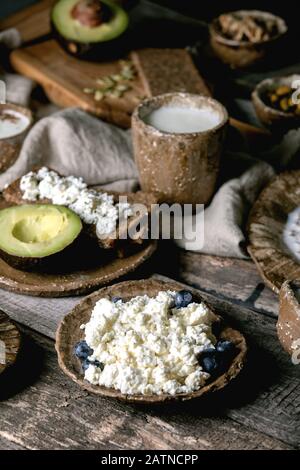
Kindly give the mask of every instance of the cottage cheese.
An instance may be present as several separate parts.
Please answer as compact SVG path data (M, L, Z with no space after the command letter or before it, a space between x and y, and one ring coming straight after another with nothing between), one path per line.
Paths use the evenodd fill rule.
M44 167L36 172L30 172L22 177L20 183L20 188L23 193L22 198L31 201L36 201L40 199L48 199L54 204L66 206L75 212L86 224L95 224L97 236L100 238L105 237L113 232L116 228L118 220L126 218L133 215L133 209L131 205L125 202L115 204L113 196L106 193L100 193L94 190L88 189L87 184L80 178L72 176L62 177L55 172Z
M169 394L186 393L194 391L200 388L208 378L209 374L203 371L197 359L197 355L205 348L214 346L216 339L212 333L211 327L216 318L207 306L202 303L192 303L184 308L174 308L174 302L175 292L161 290L155 298L151 298L146 295L133 298L127 302L118 301L114 303L105 298L100 299L96 304L92 312L90 321L81 327L85 332L85 339L88 345L93 349L93 353L88 359L100 361L104 366L103 370L91 364L85 372L85 379L95 385L100 385L119 390L125 394Z

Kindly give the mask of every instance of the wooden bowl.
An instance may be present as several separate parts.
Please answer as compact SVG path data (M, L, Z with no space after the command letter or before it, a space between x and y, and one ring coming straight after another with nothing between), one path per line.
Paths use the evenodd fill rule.
M300 279L292 281L285 281L280 290L279 298L280 302L279 307L279 316L277 324L277 331L279 339L284 349L292 356L295 351L300 349Z
M269 78L262 81L258 84L252 94L252 102L256 112L257 116L262 123L273 132L283 133L293 128L298 128L300 125L300 116L296 116L294 113L277 110L266 103L266 94L271 91L276 90L279 86L284 85L291 86L295 80L300 80L300 75L294 75L296 74L284 77Z
M283 19L268 12L256 10L239 10L239 11L229 13L238 13L240 16L245 17L249 15L264 19L271 19L276 21L278 30L278 34L268 40L264 40L260 42L252 43L248 41L239 41L227 38L223 35L220 28L219 17L215 18L210 25L210 43L213 50L217 57L223 62L230 65L233 68L245 68L253 66L261 62L271 56L276 51L288 29L286 24Z
M126 301L135 296L147 294L152 297L156 295L161 290L181 290L183 286L177 283L172 283L148 279L149 280L132 281L122 282L109 287L103 288L87 297L70 312L62 321L57 331L56 338L56 348L58 355L58 361L61 368L71 379L90 392L103 396L116 398L123 401L138 403L155 403L164 402L172 400L188 400L194 398L200 397L208 393L221 389L226 386L228 382L238 375L244 364L247 348L245 339L241 333L225 325L220 322L220 338L230 340L235 344L237 352L230 365L227 371L196 391L192 393L183 393L175 395L164 394L160 395L126 395L117 390L103 386L93 385L84 380L80 362L73 354L74 345L84 337L84 332L80 329L80 325L89 321L93 307L99 299L105 297L110 298L114 296L120 296ZM202 298L196 291L192 291L196 302L203 302Z

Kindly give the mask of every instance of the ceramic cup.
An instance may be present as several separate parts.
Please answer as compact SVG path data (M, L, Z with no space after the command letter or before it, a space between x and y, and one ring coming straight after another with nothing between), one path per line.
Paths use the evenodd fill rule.
M27 108L13 104L8 103L4 104L0 104L0 172L3 172L13 164L17 158L23 141L33 122L33 117L31 111ZM3 130L6 122L12 120L16 125L15 133L11 129L7 129L8 134L6 136ZM17 126L18 121L23 125Z
M206 204L211 198L214 192L219 169L219 162L222 151L228 119L227 111L221 103L209 97L185 93L169 93L145 100L135 109L132 118L132 129L135 160L138 168L141 186L144 191L152 192L156 194L160 202L187 204ZM147 122L152 111L160 109L162 107L169 107L201 110L211 112L216 120L216 125L209 129L195 132L188 132L178 133L162 131Z

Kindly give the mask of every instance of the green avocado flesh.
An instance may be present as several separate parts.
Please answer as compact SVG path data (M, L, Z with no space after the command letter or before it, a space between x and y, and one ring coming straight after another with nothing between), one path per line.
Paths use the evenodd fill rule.
M78 0L59 0L52 10L52 21L56 29L64 38L82 43L93 43L109 41L121 35L126 29L128 25L128 15L123 9L111 1L107 0L102 0L101 3L111 10L111 16L108 21L102 23L97 26L93 27L81 24L77 19L73 18L71 13L73 9L78 2Z
M79 235L82 229L82 224L80 218L73 212L69 209L62 206L52 205L19 205L0 210L0 250L5 253L13 257L28 258L44 258L60 252L73 243L73 242Z

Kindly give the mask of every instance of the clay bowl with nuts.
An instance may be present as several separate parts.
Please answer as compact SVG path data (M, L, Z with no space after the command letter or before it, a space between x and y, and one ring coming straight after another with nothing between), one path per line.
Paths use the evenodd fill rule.
M247 350L246 340L240 332L223 323L222 318L216 315L216 335L219 340L225 340L234 344L234 355L227 364L225 370L207 380L202 387L190 393L167 394L137 395L124 394L119 390L98 385L93 385L84 379L84 374L80 360L74 355L74 346L84 339L84 331L79 327L90 320L92 310L99 299L104 298L111 300L115 297L121 297L125 302L136 296L143 295L154 297L161 291L180 291L183 286L175 282L164 282L160 280L147 279L136 281L127 281L103 288L87 297L72 310L62 321L57 331L56 338L56 348L58 356L58 362L64 373L84 389L101 396L109 397L132 403L146 404L163 403L176 400L183 401L201 397L223 388L239 374L245 363ZM203 302L202 298L197 291L191 290L194 302Z
M300 106L293 102L293 92L297 94L296 89L293 89L292 84L298 82L300 85L300 75L292 75L284 77L269 78L262 81L258 84L252 94L252 102L257 116L264 126L275 132L283 133L291 129L300 127Z
M214 53L220 60L235 69L246 68L252 67L262 62L275 53L287 32L288 28L283 19L268 12L256 10L237 10L239 11L230 12L223 14L214 19L210 25L209 29L210 33L210 43Z
M300 279L297 280L284 282L280 290L279 298L280 302L279 307L279 316L277 324L277 331L279 339L285 351L292 356L295 352L300 350Z

